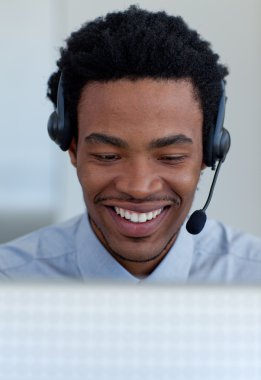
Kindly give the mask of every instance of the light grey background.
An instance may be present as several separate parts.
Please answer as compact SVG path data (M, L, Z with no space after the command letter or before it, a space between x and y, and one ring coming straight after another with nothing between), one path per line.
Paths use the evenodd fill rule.
M60 46L72 31L78 29L83 22L105 14L109 11L124 9L133 2L114 0L109 1L59 0L34 1L30 0L2 0L0 4L1 84L1 108L0 191L0 241L4 241L48 223L64 220L83 211L84 207L80 188L75 171L71 166L67 155L60 151L48 138L46 130L46 123L52 108L50 103L45 99L46 85L50 73L54 70ZM221 61L229 66L231 73L228 79L227 91L228 99L225 126L230 130L232 137L232 147L226 162L223 166L213 199L208 212L209 217L215 218L257 235L261 236L260 212L261 208L261 183L260 158L261 118L260 110L261 92L261 46L260 42L261 30L261 3L257 0L240 1L178 0L160 1L142 0L137 3L142 7L151 10L164 10L171 14L182 16L192 28L197 29L204 38L212 42L213 49L221 56ZM208 168L201 179L194 207L202 207L205 202L213 172Z

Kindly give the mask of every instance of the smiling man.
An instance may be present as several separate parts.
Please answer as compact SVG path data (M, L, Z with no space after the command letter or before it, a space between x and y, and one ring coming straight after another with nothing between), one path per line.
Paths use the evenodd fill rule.
M203 282L255 282L261 280L261 244L259 239L238 232L220 223L208 220L202 232L197 235L203 227L201 210L188 230L195 235L189 234L184 226L190 211L201 172L208 166L214 168L219 161L217 173L229 149L229 134L223 127L225 97L224 79L228 73L227 68L219 63L219 58L196 32L189 29L180 17L168 16L165 12L151 13L133 6L124 12L112 13L84 25L70 36L58 62L58 70L49 79L48 95L57 108L48 122L49 136L64 150L68 150L82 187L87 213L61 225L48 227L5 245L0 250L0 273L3 278L61 278L126 280L135 283L140 281Z

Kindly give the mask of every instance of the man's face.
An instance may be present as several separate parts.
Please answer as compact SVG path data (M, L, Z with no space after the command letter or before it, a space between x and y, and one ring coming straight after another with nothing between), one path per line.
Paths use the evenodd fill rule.
M94 82L86 85L82 93L78 108L78 123L79 135L77 145L73 142L70 149L71 162L76 166L78 175L83 191L85 201L94 231L103 244L125 267L134 273L141 274L152 270L166 253L169 247L175 240L179 230L189 212L202 168L202 131L203 115L191 82L184 80L163 80L143 79L135 81L125 79L104 83Z

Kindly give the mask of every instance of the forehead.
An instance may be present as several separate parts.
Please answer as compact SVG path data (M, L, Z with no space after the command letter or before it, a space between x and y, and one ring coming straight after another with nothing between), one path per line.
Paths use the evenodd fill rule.
M192 84L189 80L165 80L141 79L133 81L126 79L111 81L105 83L95 82L87 84L83 89L78 107L78 120L79 136L93 132L97 132L116 134L126 138L131 134L138 135L143 138L155 138L165 134L176 133L184 133L191 136L201 134L201 129L203 118L200 103L196 95L196 92Z

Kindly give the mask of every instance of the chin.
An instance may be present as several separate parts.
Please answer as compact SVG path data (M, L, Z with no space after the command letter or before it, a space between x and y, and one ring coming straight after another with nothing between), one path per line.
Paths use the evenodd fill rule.
M176 238L178 233L173 232L168 239L164 239L161 243L158 238L152 240L154 241L148 241L153 237L133 238L125 238L119 245L119 239L117 239L117 242L108 240L107 245L108 249L115 258L119 258L122 260L132 262L148 262L157 261L160 257L164 257L174 242Z

